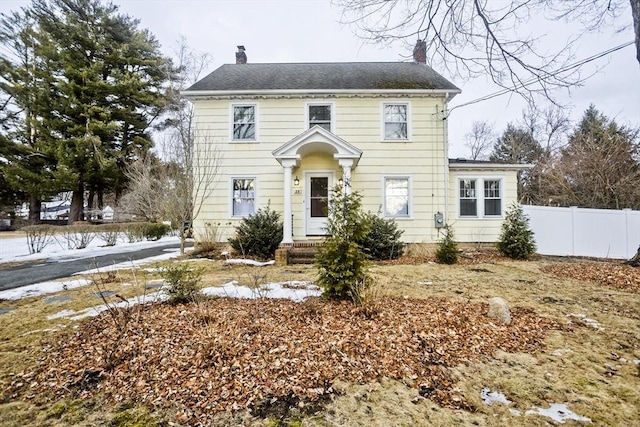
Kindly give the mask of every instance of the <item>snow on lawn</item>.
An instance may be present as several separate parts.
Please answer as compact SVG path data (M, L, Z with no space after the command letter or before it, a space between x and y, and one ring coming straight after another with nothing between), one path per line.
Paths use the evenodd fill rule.
M215 296L252 299L257 298L277 298L290 299L297 302L301 301L308 297L315 296L319 296L321 292L320 288L307 281L290 281L278 283L270 283L261 285L258 289L253 289L243 286L238 285L236 281L232 281L222 286L216 287L207 287L200 290L202 294L208 296ZM169 299L163 289L157 292L145 295L132 297L124 301L107 305L106 304L90 307L86 309L78 311L70 310L63 310L47 317L50 320L61 318L66 318L70 320L79 320L89 317L95 317L100 313L107 310L111 307L130 307L142 303L162 301Z
M85 286L92 283L92 280L80 279L68 281L56 281L44 282L8 290L0 291L0 299L9 300L16 300L29 297L33 297L51 293L60 292L64 290Z
M238 282L234 280L219 287L209 287L201 289L201 293L208 296L220 296L225 297L253 299L258 298L276 298L290 299L297 302L304 300L308 297L319 296L322 292L320 288L307 281L290 281L284 282L263 284L255 288L238 285Z
M115 246L105 246L105 243L98 235L91 241L85 249L67 249L66 241L62 235L55 236L55 241L46 246L41 253L29 254L26 235L24 237L0 239L0 263L28 261L46 259L60 261L91 258L108 254L132 252L165 244L180 243L179 237L164 237L157 241L146 241L130 243L120 238Z

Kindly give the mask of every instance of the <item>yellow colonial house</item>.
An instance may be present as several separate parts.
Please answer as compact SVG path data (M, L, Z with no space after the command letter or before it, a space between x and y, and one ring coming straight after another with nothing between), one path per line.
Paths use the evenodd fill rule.
M404 231L403 240L408 243L434 243L442 237L441 226L451 224L458 242L496 242L505 210L516 198L516 174L524 165L507 165L448 158L447 126L455 126L446 119L447 104L460 90L417 58L417 62L289 63L246 63L244 48L240 45L236 63L223 65L182 93L195 103L196 152L207 153L205 145L213 144L221 162L215 178L215 190L205 202L193 225L196 233L208 222L228 224L219 238L224 241L233 235L234 227L244 218L267 206L281 213L284 223L283 246L318 240L325 234L326 209L333 185L342 185L345 191L359 191L363 196L363 208L395 220Z

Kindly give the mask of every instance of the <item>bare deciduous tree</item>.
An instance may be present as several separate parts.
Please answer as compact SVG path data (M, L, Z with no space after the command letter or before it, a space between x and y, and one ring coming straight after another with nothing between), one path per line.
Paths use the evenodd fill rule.
M640 63L640 0L631 0L632 14L627 14L627 0L520 0L498 1L476 0L333 0L343 11L343 23L352 24L361 38L375 42L387 42L398 39L413 42L416 38L426 42L428 56L431 62L455 75L465 78L487 75L500 87L514 91L531 100L533 93L540 93L552 100L552 89L575 86L583 81L578 68L568 67L574 59L575 44L583 34L611 26L626 27L635 24L635 39L638 59ZM535 29L530 33L523 27L537 19L544 19L547 24L556 20L560 25L569 22L581 24L583 30L556 44L553 49L541 48L541 42L548 30L548 25L542 30ZM633 19L621 18L623 13Z
M488 156L488 152L491 148L497 136L494 129L494 124L491 124L486 121L473 121L471 130L464 135L465 144L470 150L470 155L472 160L485 160Z

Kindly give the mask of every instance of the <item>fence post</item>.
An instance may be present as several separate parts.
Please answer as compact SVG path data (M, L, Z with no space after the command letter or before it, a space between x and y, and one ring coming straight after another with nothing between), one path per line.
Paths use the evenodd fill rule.
M622 210L625 214L625 258L630 259L633 253L634 252L630 252L631 248L630 241L629 242L630 236L630 222L631 210L630 208L626 208Z
M571 206L571 243L572 245L571 250L571 254L572 256L576 256L576 252L575 248L576 244L575 239L576 241L576 215L578 212L578 207L576 206Z

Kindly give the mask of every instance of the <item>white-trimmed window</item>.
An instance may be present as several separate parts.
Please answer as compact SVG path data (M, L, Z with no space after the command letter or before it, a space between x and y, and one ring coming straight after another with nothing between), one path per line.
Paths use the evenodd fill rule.
M232 141L257 141L257 132L256 119L257 105L232 105Z
M389 176L384 178L383 185L384 216L392 218L408 218L410 215L410 178L405 176L401 177Z
M317 125L331 132L332 130L332 115L333 104L308 104L307 107L308 125L308 129L316 125Z
M476 189L477 181L474 179L459 179L459 213L461 217L468 216L477 217L477 198Z
M484 216L502 216L501 182L501 181L497 179L484 179Z
M231 179L231 215L234 217L247 217L254 214L256 211L256 179L253 177L235 177Z
M458 191L459 213L459 217L472 217L476 218L489 217L501 217L503 209L503 201L502 196L503 192L502 185L503 180L499 178L460 178L458 181Z
M383 140L388 141L405 141L409 139L409 105L406 103L384 103L382 112L383 116L382 133L383 131Z

